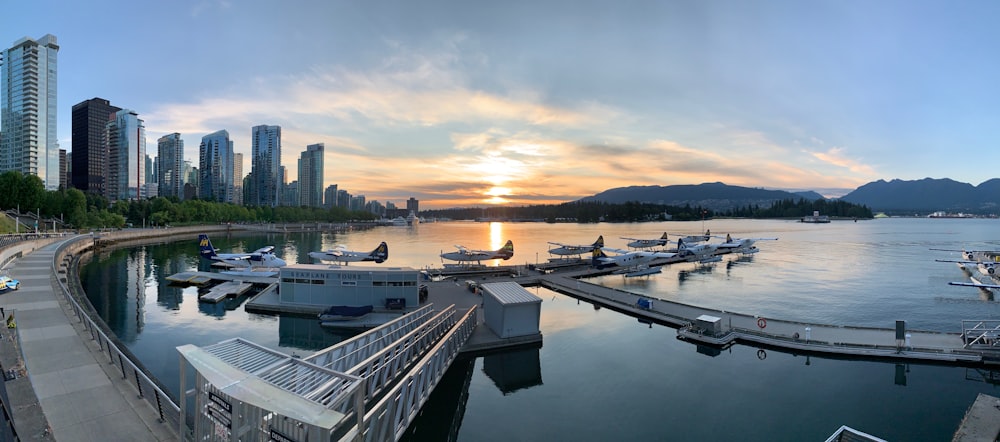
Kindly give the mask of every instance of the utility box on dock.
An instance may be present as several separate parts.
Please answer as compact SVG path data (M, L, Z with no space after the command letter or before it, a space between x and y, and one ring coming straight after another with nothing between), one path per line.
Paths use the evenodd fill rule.
M721 318L708 315L700 315L695 321L694 326L701 330L703 333L710 334L716 334L721 333L722 329Z
M502 282L500 283L486 283L479 286L483 295L483 308L486 325L501 338L535 335L540 333L539 328L541 299L526 290L515 282Z

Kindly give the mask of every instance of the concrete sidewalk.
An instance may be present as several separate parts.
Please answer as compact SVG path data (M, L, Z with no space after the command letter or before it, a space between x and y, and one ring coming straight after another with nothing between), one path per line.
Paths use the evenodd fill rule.
M10 275L21 282L20 290L0 294L0 305L8 315L14 312L22 347L26 372L52 435L57 441L162 441L179 439L175 428L159 419L153 407L139 396L134 386L123 380L121 374L78 322L62 293L53 266L53 258L61 241L40 248L16 260L8 268ZM21 432L19 410L14 409L15 427ZM22 439L33 439L39 435L23 434ZM25 398L11 397L11 401L25 402ZM26 408L25 413L31 413L32 408Z

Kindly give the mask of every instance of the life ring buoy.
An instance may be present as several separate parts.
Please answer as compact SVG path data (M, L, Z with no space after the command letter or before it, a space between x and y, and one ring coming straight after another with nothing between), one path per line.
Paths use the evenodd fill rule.
M766 328L767 324L767 322L765 318L759 318L757 321L757 323L758 327L762 329Z
M757 352L757 356L759 360L763 360L766 359L767 356L765 350L761 349L760 348Z

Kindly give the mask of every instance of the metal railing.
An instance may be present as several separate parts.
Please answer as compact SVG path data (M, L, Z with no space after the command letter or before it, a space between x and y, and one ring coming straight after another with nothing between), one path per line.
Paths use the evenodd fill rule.
M403 336L392 345L385 348L353 367L346 370L347 374L365 378L367 382L366 400L375 399L387 385L404 373L407 368L416 360L423 356L426 350L431 347L457 323L456 310L453 305L445 309L420 327L411 331Z
M478 307L474 306L456 324L391 390L364 416L364 426L346 434L340 441L362 440L371 441L398 440L427 400L431 392L443 376L477 326L476 316Z
M102 352L107 355L109 362L118 366L123 380L128 380L136 389L139 396L149 402L157 412L160 420L178 425L180 421L180 407L135 364L98 325L72 295L66 281L68 270L65 265L60 264L57 270L57 265L67 248L77 241L85 240L89 241L89 235L75 240L71 239L60 244L54 256L52 267L52 271L57 277L62 292L80 322L93 340L97 342Z
M427 305L362 334L319 351L303 359L308 362L327 368L339 371L344 371L371 356L421 325L434 315L431 303Z

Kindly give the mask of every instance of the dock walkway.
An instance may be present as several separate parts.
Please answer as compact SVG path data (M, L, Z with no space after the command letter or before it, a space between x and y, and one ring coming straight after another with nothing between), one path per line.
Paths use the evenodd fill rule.
M22 440L101 441L110 439L143 441L178 440L174 427L159 421L156 411L143 399L138 397L133 386L123 379L116 366L108 363L108 359L82 329L63 297L57 273L53 271L53 260L60 241L43 246L13 261L8 268L21 282L21 289L0 295L0 305L8 315L14 314L22 352L24 371L32 387L34 398L28 398L26 392L10 398L12 402L25 403L35 399L37 406L13 409L15 425L18 430L33 427L22 422L38 418L38 407L49 425L41 434L18 434Z
M740 341L790 350L853 356L974 363L984 362L984 355L996 356L996 351L965 349L961 334L920 331L906 331L910 336L909 345L895 340L895 329L816 324L769 318L689 305L606 287L573 278L587 273L582 271L577 273L540 275L532 278L540 285L549 289L621 311L640 318L677 327L679 336L698 343L720 346L725 346ZM688 327L702 314L720 318L724 332L714 336L704 336ZM639 307L639 299L651 301L648 308ZM526 278L520 283L527 284L535 282Z

